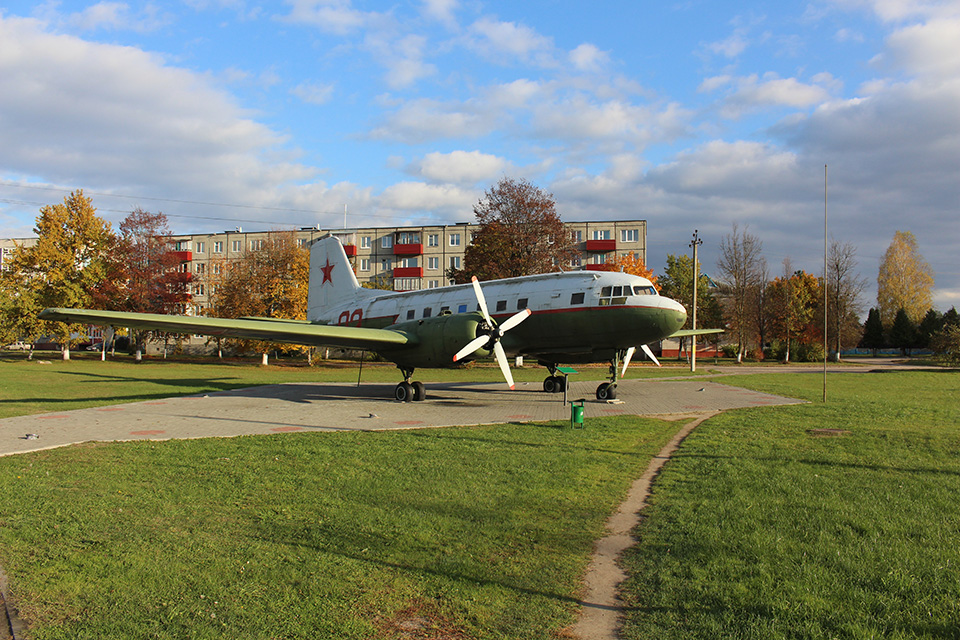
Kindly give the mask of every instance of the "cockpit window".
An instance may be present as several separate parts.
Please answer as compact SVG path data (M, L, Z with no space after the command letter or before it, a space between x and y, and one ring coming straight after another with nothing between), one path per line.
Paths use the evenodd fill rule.
M656 287L650 286L633 286L634 295L657 295Z

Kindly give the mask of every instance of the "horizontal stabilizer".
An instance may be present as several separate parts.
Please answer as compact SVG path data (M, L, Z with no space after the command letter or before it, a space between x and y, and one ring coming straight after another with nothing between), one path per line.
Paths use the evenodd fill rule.
M725 329L697 329L695 330L689 329L687 330L680 330L673 333L667 338L679 338L684 337L706 335L723 333Z

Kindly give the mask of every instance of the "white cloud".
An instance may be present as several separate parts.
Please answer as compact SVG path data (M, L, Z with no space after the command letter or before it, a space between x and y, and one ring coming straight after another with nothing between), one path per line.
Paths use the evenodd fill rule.
M415 143L444 138L471 138L480 137L490 132L493 127L492 114L479 110L475 104L447 103L429 99L420 99L404 103L395 111L385 117L383 123L370 132L370 137L374 139L396 140L411 143Z
M364 12L353 8L350 0L286 0L291 7L291 11L284 19L290 22L306 24L316 27L324 32L339 35L345 35L362 29L368 26L373 22L380 19L381 15L375 12Z
M44 176L49 182L85 186L91 190L118 189L141 194L251 202L283 182L311 179L315 171L291 162L289 152L283 152L284 139L243 112L229 95L215 88L206 76L166 65L160 58L130 47L90 43L72 36L49 34L37 20L0 16L0 77L4 77L4 89L0 94L0 126L5 132L0 151L0 172L28 176Z
M485 56L501 62L514 63L518 62L534 63L543 66L554 66L555 62L552 57L554 47L552 39L539 34L533 29L521 24L501 21L484 16L469 27L470 36L467 42L468 46Z
M463 151L459 150L448 153L433 152L426 155L420 162L413 165L410 169L432 182L449 183L465 185L475 184L479 182L491 182L511 169L511 164L504 159L497 156L476 151Z
M591 72L595 72L600 70L608 64L609 60L609 54L601 50L593 44L585 43L580 45L570 52L569 57L570 61L578 71Z
M923 24L912 25L899 30L890 35L886 42L886 51L879 59L911 73L946 78L956 77L960 72L960 17L950 19L935 19Z
M761 78L755 74L749 76L733 78L724 75L706 79L700 86L700 91L709 92L725 87L729 88L728 94L722 99L721 114L728 118L738 118L746 112L767 107L783 107L802 108L809 107L822 103L830 98L830 93L826 87L837 88L837 83L831 74L825 73L815 75L815 84L804 83L794 78L780 78L776 74L768 73Z
M305 102L309 104L318 105L323 105L328 103L332 97L334 92L334 85L307 81L301 83L292 89L291 93Z
M913 19L925 19L930 18L953 17L960 15L960 4L954 0L832 0L836 4L845 9L863 8L875 13L880 19L886 22L898 22Z
M443 24L449 28L456 28L456 23L455 12L458 8L458 0L423 0L423 14Z
M478 195L477 191L450 185L433 185L420 182L400 182L387 187L377 199L377 203L380 207L391 210L399 210L413 212L437 212L448 211L469 212Z
M747 49L750 43L747 37L748 31L745 27L737 27L730 36L723 40L704 44L703 47L706 51L716 55L721 55L727 58L736 58Z

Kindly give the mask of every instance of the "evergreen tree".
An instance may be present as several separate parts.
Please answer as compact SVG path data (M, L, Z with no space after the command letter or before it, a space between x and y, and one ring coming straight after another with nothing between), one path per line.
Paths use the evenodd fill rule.
M863 348L868 348L872 350L875 357L877 350L885 347L884 329L882 323L879 310L876 308L871 308L868 313L868 316L864 324L863 333L859 346Z
M916 346L919 348L925 348L929 347L932 336L943 328L943 315L933 309L929 309L917 328L917 341Z
M954 327L960 326L960 316L955 307L951 307L943 316L942 321L943 328Z
M916 324L912 321L904 308L900 308L897 312L890 330L890 342L892 346L900 349L902 355L908 355L910 349L916 345L917 341L917 329Z

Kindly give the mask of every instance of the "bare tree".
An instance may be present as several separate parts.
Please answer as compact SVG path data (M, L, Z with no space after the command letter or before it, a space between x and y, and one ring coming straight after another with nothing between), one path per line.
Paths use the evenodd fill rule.
M862 293L866 285L866 279L860 276L857 271L856 248L851 242L832 241L828 255L827 274L828 298L828 343L834 345L837 361L844 345L854 345L859 342L862 331L859 316L863 310Z
M721 283L721 290L725 298L728 321L738 343L738 362L742 361L750 336L753 316L751 312L756 303L757 295L765 273L765 262L762 256L762 241L756 236L744 231L740 232L735 222L731 233L725 236L720 242L720 256L717 263L718 275Z

